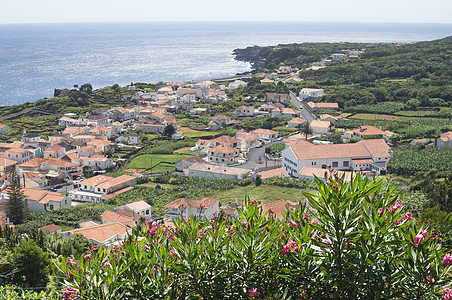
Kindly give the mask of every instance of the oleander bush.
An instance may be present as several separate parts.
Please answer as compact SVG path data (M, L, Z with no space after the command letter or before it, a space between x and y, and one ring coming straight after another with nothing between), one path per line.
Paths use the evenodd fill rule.
M452 297L449 288L452 257L442 246L441 236L424 224L417 223L410 212L404 212L398 198L397 186L393 182L382 179L369 178L356 175L349 184L340 177L335 175L324 180L315 179L319 190L316 194L305 193L306 203L284 215L283 219L277 219L273 208L264 211L259 202L249 201L237 218L227 218L223 215L208 222L201 222L199 218L177 219L172 227L142 222L124 243L111 249L93 247L81 258L68 258L62 262L62 271L66 273L64 299L308 299L433 299L439 297Z

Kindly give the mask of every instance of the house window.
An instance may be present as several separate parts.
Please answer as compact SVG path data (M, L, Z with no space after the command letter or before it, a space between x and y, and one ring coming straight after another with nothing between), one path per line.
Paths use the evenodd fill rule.
M146 213L144 214L149 215L149 210L146 210Z
M338 162L332 162L332 167L338 167Z
M312 162L312 165L315 166L316 164L316 162Z
M51 204L50 206L50 210L53 210L54 209L54 205Z
M343 167L348 167L349 165L349 161L344 161L343 163Z
M327 167L327 165L326 164L322 164L322 169L326 169Z

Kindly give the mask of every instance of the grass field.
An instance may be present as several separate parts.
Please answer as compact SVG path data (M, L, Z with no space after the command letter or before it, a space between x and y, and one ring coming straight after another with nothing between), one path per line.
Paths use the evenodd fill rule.
M174 151L174 154L179 154L188 153L194 155L198 155L202 152L198 151L191 151L189 150L193 147L185 147Z
M391 115L377 114L363 114L359 113L361 114L357 114L349 118L352 119L373 120L384 120L395 121L399 121L399 117Z
M301 190L294 188L286 188L277 186L269 185L262 185L256 188L255 184L243 187L239 187L232 189L224 191L218 191L205 196L220 200L222 204L229 202L233 202L236 199L242 203L247 195L252 200L259 200L264 204L272 202L283 199L291 201L299 201L302 197Z
M161 162L168 162L175 163L180 160L190 156L191 155L186 155L164 154L147 154L136 157L131 161L127 167L127 169L149 169L154 166ZM162 164L152 169L153 172L163 172L170 171L174 170L174 165L165 164L165 165Z

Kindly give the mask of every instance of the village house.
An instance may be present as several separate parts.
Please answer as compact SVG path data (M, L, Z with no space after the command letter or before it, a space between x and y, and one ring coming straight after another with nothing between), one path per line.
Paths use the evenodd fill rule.
M132 217L124 215L119 213L106 210L100 216L102 224L117 223L121 224L130 228L135 228L136 226L136 220ZM84 226L80 225L80 227L84 228L99 225L97 224L92 224L89 226Z
M306 88L304 88L300 90L299 94L300 98L304 101L308 99L316 99L325 95L324 90L325 89Z
M450 131L442 134L441 134L439 138L435 140L435 146L442 148L451 149L452 147L452 131Z
M337 117L327 114L323 114L319 116L319 119L322 121L328 121L334 123L338 121L338 120L342 118L338 117Z
M238 212L238 210L242 210L243 208L243 204L241 203L236 199L234 202L229 202L224 205L220 207L220 213L224 214L229 217L234 217L239 218L240 216Z
M290 128L301 128L307 121L308 120L298 117L294 117L296 118L292 118L288 123L287 127Z
M81 168L78 164L74 164L69 162L53 158L34 158L30 160L19 165L18 167L20 174L27 173L35 173L42 174L46 176L46 178L63 180L64 179L71 179L71 173L81 172Z
M263 84L267 84L271 85L275 84L275 81L271 79L267 78L265 78L259 81L261 82L259 83Z
M96 225L84 228L75 229L67 231L61 233L66 239L73 234L80 234L92 242L98 247L102 246L107 247L115 245L118 245L126 239L127 235L131 233L132 229L119 223L109 223L105 224Z
M194 108L190 110L190 114L196 115L206 113L210 113L210 107L197 107L199 108Z
M87 141L87 146L93 146L102 150L102 152L111 151L115 150L114 149L115 144L109 141L95 139L88 142Z
M169 222L173 222L174 219L180 218L188 218L193 217L198 218L202 221L210 220L218 216L219 210L219 200L211 198L205 198L201 200L197 200L184 198L180 198L164 206L165 208L165 221Z
M382 131L382 130L370 125L366 126L360 126L360 128L356 129L355 129L352 131L353 133L352 137L365 138L365 137L382 138L386 136L388 134L384 131Z
M243 105L239 107L234 111L234 114L238 117L245 117L254 116L255 112L255 110L253 106L245 106Z
M123 143L125 142L130 145L140 145L141 143L141 136L137 134L127 134L122 136L121 136L116 139L116 142Z
M107 137L102 135L86 134L80 134L73 137L73 141L77 141L81 142L85 144L91 141L96 139L103 140L107 140Z
M22 191L24 195L27 205L30 211L37 212L42 212L51 211L63 207L71 207L71 201L70 197L65 196L59 193L39 189L35 189L23 188Z
M114 164L112 159L109 158L103 155L94 155L90 157L80 157L80 160L84 166L92 169L93 170L105 170L113 167Z
M73 137L81 134L85 134L92 128L88 126L72 126L70 127L66 127L63 132L63 134L69 136L69 137Z
M0 124L0 134L2 134L9 130L10 128L9 126L4 124Z
M175 163L175 167L176 171L182 172L184 169L188 169L188 168L197 163L206 163L207 165L207 161L202 158L206 157L207 156L204 154L205 155L200 155L188 157L178 161L178 162Z
M136 220L135 215L139 215L139 218L143 218L147 221L151 219L152 214L151 211L151 207L149 204L142 200L139 201L123 205L115 208L114 211L120 214L125 214L121 211L131 212L134 216L133 220Z
M312 130L314 135L324 135L331 134L333 131L334 133L334 124L331 122L327 121L313 120L309 125Z
M214 147L207 150L208 156L208 162L212 164L222 164L220 165L233 164L238 163L239 154L240 150L236 148L224 145L219 145Z
M60 142L58 143L65 141L69 141L73 140L67 135L63 134L53 134L48 136L48 140L51 141Z
M236 138L240 141L239 145L241 145L239 147L242 152L246 152L253 148L257 147L260 143L260 138L256 136L249 134L244 134L246 135L241 135Z
M247 83L241 80L236 80L232 82L228 85L228 89L234 90L233 89L243 88L247 86Z
M58 226L54 224L50 224L48 225L47 225L38 229L40 231L41 231L46 234L58 233L60 234L62 229Z
M110 123L108 119L105 117L101 115L87 115L89 116L79 118L79 120L85 123L86 124L94 124L96 128L97 127L101 126L105 126Z
M269 212L268 216L266 217L271 217L273 216L278 219L283 220L285 219L284 214L284 212L288 210L295 211L298 207L299 203L293 202L286 200L279 200L274 202L266 204L262 206L262 213L266 213ZM270 210L271 211L273 211L273 214L270 214Z
M290 103L290 98L289 94L271 93L266 93L264 100L268 102L288 104Z
M10 148L4 152L5 156L7 159L16 161L20 164L21 164L28 161L33 158L33 153L26 149L22 148Z
M334 53L336 54L332 54L331 57L333 61L342 61L346 59L348 57L345 54L341 53Z
M66 149L63 147L57 144L46 149L43 153L44 158L50 157L53 158L58 158L64 156L66 153Z
M240 140L236 138L225 135L223 135L214 139L210 140L209 147L214 147L219 145L223 145L231 147L236 148L239 146Z
M15 169L18 164L18 161L13 160L5 158L1 158L0 156L0 176L3 176L10 173Z
M83 122L80 121L69 117L64 117L66 116L59 118L58 126L63 127L65 127L74 125L78 125Z
M195 145L196 150L205 150L209 147L210 141L211 140L199 139L198 140Z
M185 176L192 177L198 177L214 179L244 179L249 172L249 170L233 167L222 166L202 163L196 163L187 169L184 173Z
M124 192L131 190L138 180L135 176L123 175L115 178L107 176L102 175L98 175L91 178L85 180L79 183L79 189L72 192L72 199L74 200L86 202L101 203L105 199L111 198L110 196L113 194L117 195Z
M290 108L274 108L276 109L272 110L272 116L280 118L289 118L291 119L299 116L301 112L298 110Z
M257 129L250 132L248 133L250 134L258 137L265 140L269 140L278 138L279 134L277 131L275 131L267 129Z
M163 134L164 132L165 125L156 123L140 123L135 125L137 131L138 129L144 133L159 134Z
M333 175L333 171L329 170L330 169L325 169L310 167L305 166L301 171L299 174L299 179L304 180L309 180L314 181L316 176L317 177L322 180L325 181L325 175L327 178ZM343 175L346 182L350 181L352 176L352 172L348 171L338 171L334 170L334 171L341 179Z
M279 178L289 177L289 176L286 170L283 169L285 168L275 168L277 169L273 169L264 171L257 173L257 175L261 176L262 181L275 177L281 177Z
M44 140L36 133L24 133L21 138L21 141L24 142L41 142Z
M100 127L96 127L89 130L90 133L98 135L104 135L109 139L110 139L117 135L116 134L114 129L110 127L106 127L98 126Z
M308 107L313 111L324 110L338 110L339 108L338 103L316 103L311 101L307 103Z
M354 144L342 144L314 145L307 143L303 143L299 145L289 145L282 152L282 161L283 167L292 177L299 177L301 170L305 167L310 167L326 169L330 166L333 170L342 170L346 171L355 170L359 171L364 170L375 172L382 175L386 173L388 163L392 156L392 151L383 139L367 139Z
M426 139L413 139L411 143L409 143L413 146L420 144L424 144L424 145L428 143L428 140Z

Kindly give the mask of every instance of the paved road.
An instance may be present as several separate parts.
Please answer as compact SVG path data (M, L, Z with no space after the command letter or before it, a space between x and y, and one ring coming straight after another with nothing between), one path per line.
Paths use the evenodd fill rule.
M247 162L237 167L252 170L281 165L280 160L268 160L265 155L265 148L273 144L279 143L283 143L280 141L273 141L260 148L254 148L249 151L247 155ZM260 161L261 163L258 162Z
M290 95L291 103L301 111L301 114L303 117L305 119L310 123L317 118L311 113L297 96L291 91L290 90Z

